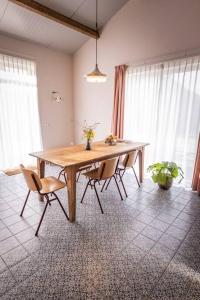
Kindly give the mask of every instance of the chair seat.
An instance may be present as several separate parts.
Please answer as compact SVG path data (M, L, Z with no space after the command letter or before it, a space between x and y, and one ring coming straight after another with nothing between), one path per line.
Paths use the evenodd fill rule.
M99 172L98 174L99 168L94 168L96 169L93 169L87 172L83 173L83 175L91 179L99 179Z
M66 185L65 183L61 181L54 177L50 176L51 177L42 178L41 181L42 185L42 189L41 189L40 193L45 194L51 193L61 189L65 187Z

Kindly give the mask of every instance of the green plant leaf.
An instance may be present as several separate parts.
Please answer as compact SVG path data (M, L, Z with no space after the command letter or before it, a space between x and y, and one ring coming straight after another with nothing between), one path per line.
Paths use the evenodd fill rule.
M154 183L158 183L158 176L156 175L152 175L152 180L153 178Z
M178 168L174 168L171 172L173 178L176 178L179 174Z

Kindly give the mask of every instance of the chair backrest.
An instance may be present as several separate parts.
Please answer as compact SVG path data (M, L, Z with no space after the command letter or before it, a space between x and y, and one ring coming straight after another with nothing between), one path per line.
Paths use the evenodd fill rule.
M23 174L27 185L29 189L30 190L35 192L36 191L40 191L42 189L42 185L39 177L37 173L30 169L25 168L23 165L20 165L20 168ZM35 182L34 180L35 178Z
M99 177L99 179L106 179L112 177L115 173L118 160L118 157L110 159L109 159L101 162L98 173Z
M138 150L133 150L135 151L132 151L126 154L124 159L122 163L125 168L129 168L133 166L135 165L133 164L135 164L138 153Z

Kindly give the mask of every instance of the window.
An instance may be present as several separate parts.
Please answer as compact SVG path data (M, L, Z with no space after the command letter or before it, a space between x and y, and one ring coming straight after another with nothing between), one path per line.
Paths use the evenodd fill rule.
M37 89L36 70L36 66L34 62L28 60L0 54L0 158L0 169L4 169L18 166L21 162L27 164L32 163L32 159L28 154L33 151L40 150L41 148L41 142L40 125L38 109Z
M166 160L175 162L181 166L185 173L185 186L191 186L192 175L200 126L200 71L199 69L200 57L191 57L193 58L182 59L161 64L139 67L129 67L126 76L125 105L125 117L124 136L128 139L143 141L149 141L151 145L148 147L146 157L146 167L153 162Z

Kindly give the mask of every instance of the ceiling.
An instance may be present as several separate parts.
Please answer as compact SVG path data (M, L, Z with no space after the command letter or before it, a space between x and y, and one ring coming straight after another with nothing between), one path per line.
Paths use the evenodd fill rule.
M15 37L19 39L35 42L46 46L52 48L67 52L67 53L72 54L78 50L89 38L89 37L81 33L77 32L58 23L48 19L10 2L7 0L0 0L0 33ZM95 28L95 0L38 0L36 1L60 13L92 28ZM99 27L103 27L108 21L128 0L99 0L98 7L98 19Z

